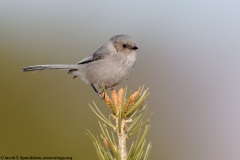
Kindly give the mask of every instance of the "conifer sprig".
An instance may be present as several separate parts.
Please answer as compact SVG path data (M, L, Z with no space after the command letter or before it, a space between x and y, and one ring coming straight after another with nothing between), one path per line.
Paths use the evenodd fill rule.
M140 87L137 91L133 93L127 94L127 89L120 88L118 92L115 90L111 90L111 99L108 95L106 91L103 92L104 101L111 111L109 118L106 117L100 110L97 105L93 101L93 105L88 104L92 110L99 119L100 119L99 124L101 131L100 136L94 136L88 129L86 133L92 141L97 151L98 156L100 160L147 160L149 156L150 152L152 146L151 143L147 144L146 137L149 131L150 127L149 123L152 115L151 113L146 119L147 106L144 103L149 94L148 89L144 89L144 87ZM134 140L130 146L128 151L127 149L127 140L138 132L135 142Z

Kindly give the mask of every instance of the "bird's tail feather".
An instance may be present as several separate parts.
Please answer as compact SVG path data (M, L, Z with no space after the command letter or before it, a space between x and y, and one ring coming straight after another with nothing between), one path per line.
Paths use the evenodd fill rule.
M68 70L71 69L76 69L80 66L76 65L73 65L69 64L71 65L65 64L55 64L51 65L39 65L31 66L23 67L22 70L24 72L30 71L43 70L58 69Z

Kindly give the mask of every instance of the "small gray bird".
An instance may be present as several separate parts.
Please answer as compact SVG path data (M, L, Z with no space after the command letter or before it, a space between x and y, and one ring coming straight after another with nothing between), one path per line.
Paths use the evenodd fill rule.
M23 68L23 72L39 70L55 69L59 69L68 70L68 73L74 75L74 78L78 77L86 83L91 85L95 92L99 95L101 95L102 91L99 93L95 87L97 86L101 89L104 89L100 86L104 85L105 89L114 87L128 79L133 70L135 64L137 52L136 51L138 48L133 38L127 35L116 35L111 38L108 43L99 48L96 52L92 54L85 58L81 61L76 64L58 64L42 65L28 66Z

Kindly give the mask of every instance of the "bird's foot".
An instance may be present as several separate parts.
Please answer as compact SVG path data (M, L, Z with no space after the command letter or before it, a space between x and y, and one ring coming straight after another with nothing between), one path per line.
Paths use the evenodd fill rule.
M96 94L97 93L98 96L103 100L105 98L105 94L106 88L101 88L101 89L100 93L95 87L92 83L91 85L94 90Z
M102 89L102 91L98 93L98 95L103 101L105 98L105 93Z

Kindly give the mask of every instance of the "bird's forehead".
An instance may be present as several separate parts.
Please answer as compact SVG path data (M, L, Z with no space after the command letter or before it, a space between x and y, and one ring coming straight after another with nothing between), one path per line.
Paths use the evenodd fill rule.
M135 43L135 42L133 38L127 35L119 35L112 37L111 40L113 43L117 43L126 44L124 43L131 45L133 45L134 47Z

